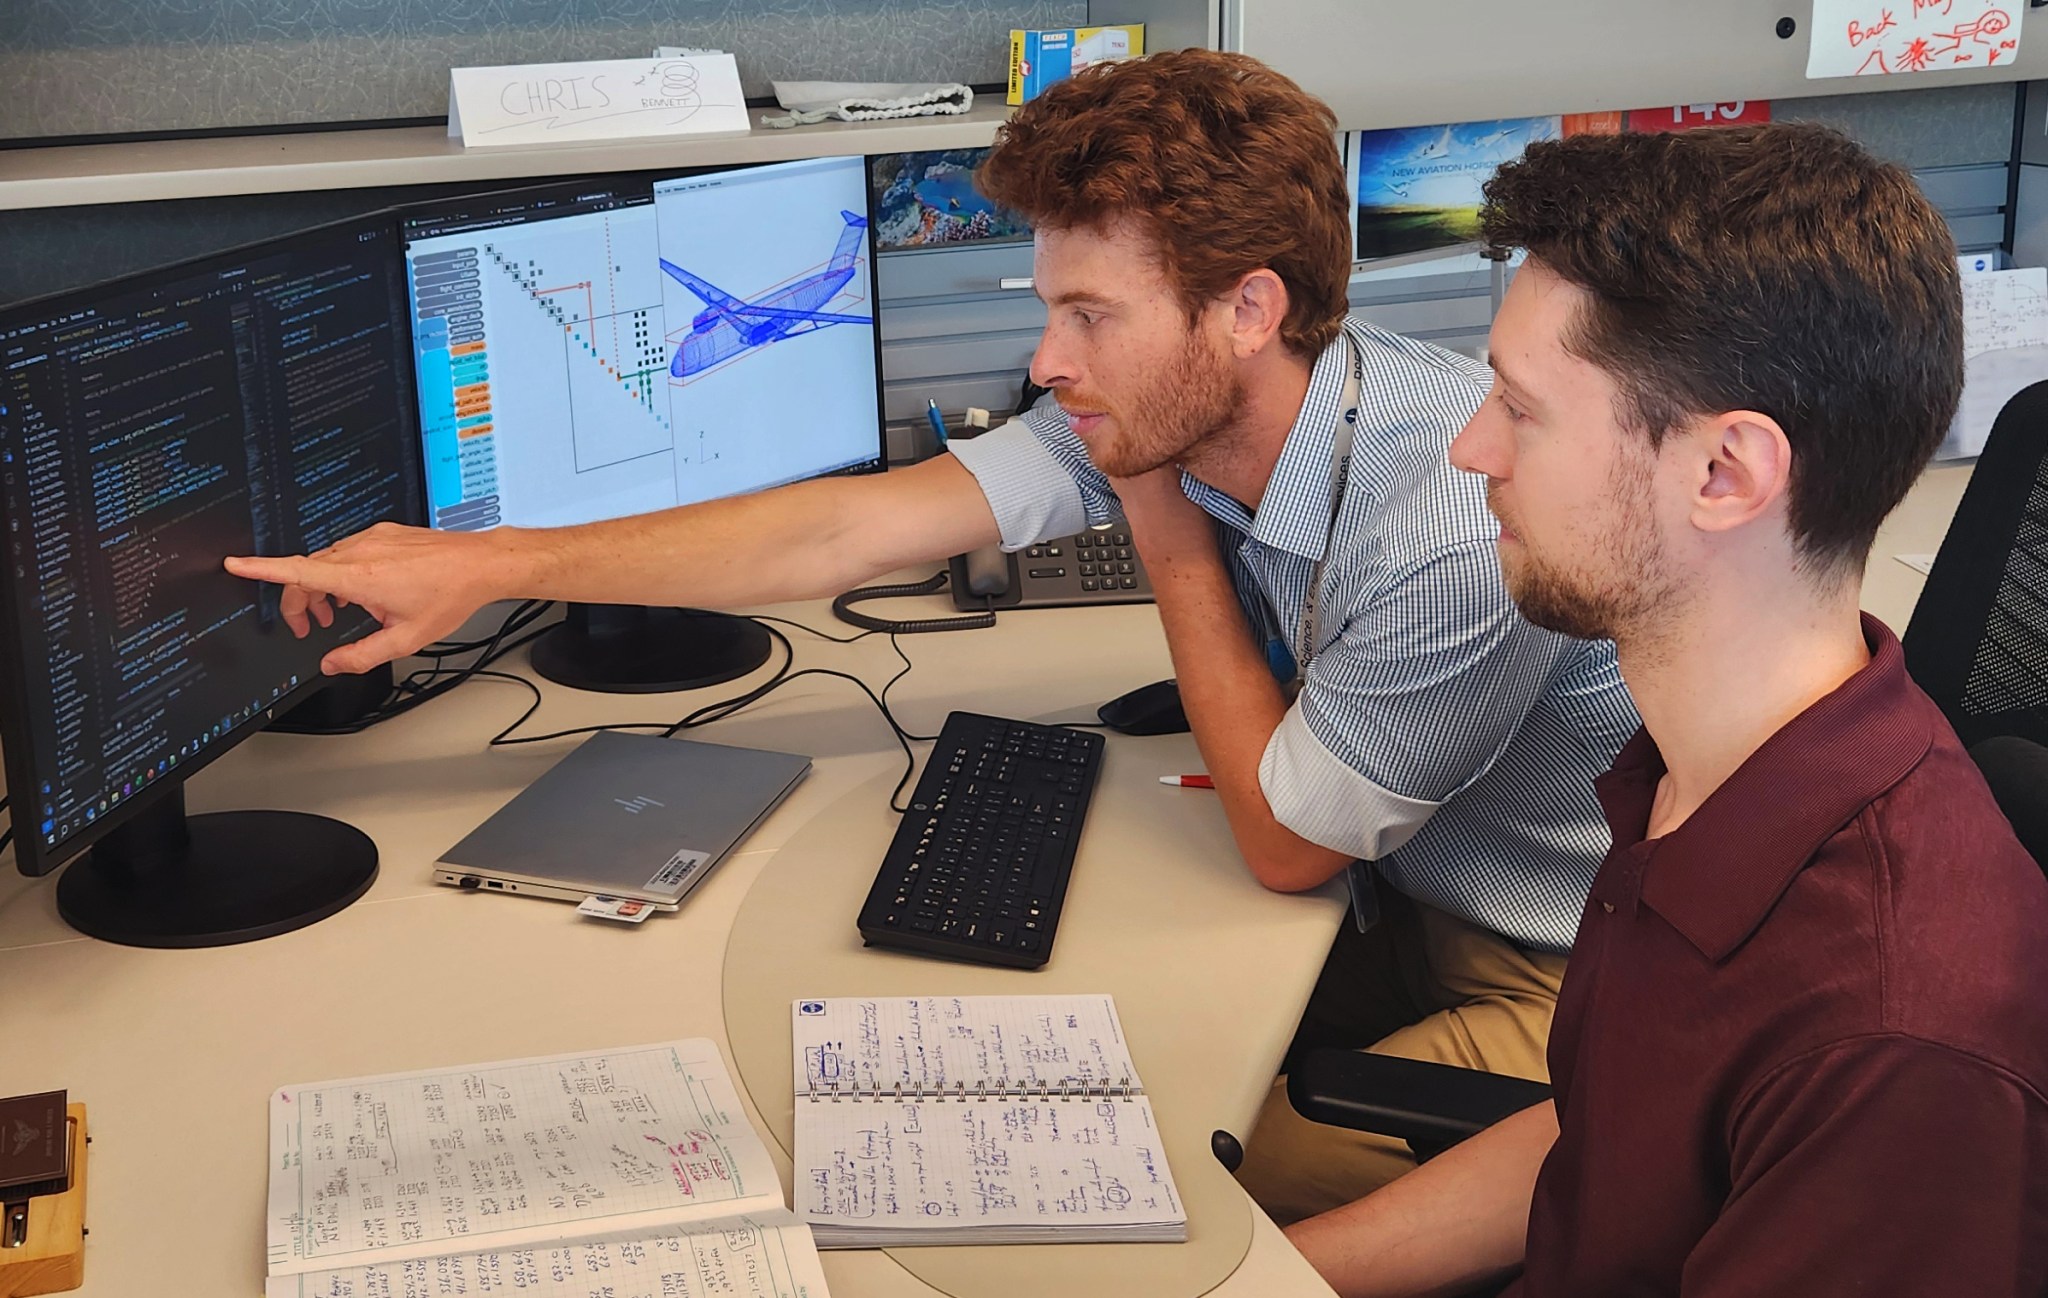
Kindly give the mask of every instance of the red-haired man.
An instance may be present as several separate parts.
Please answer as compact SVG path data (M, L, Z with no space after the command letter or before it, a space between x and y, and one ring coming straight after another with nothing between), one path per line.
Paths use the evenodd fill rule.
M1245 861L1267 887L1315 888L1349 868L1360 909L1385 912L1369 934L1346 926L1297 1040L1359 1046L1537 1078L1564 958L1607 833L1590 786L1637 723L1607 645L1575 642L1522 620L1500 581L1482 483L1449 467L1446 448L1487 391L1483 366L1347 317L1349 201L1328 108L1243 55L1183 50L1090 70L1052 88L1005 125L979 181L1035 225L1035 284L1049 315L1031 370L1058 402L915 467L872 478L827 480L585 527L469 533L378 527L310 558L231 560L235 573L290 584L283 611L296 628L329 615L328 594L372 608L384 629L329 655L329 670L358 671L451 633L484 601L518 596L714 607L831 594L908 564L996 542L1014 550L1125 513L1152 577L1186 712ZM1407 1166L1398 1145L1301 1123L1277 1089L1249 1143L1245 1180L1282 1221L1346 1202Z

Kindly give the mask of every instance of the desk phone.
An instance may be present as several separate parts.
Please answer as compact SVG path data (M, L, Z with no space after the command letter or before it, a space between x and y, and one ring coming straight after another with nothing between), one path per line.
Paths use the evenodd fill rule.
M1039 607L1152 602L1153 592L1126 523L1118 518L1103 526L1036 544L1021 552L1005 553L993 546L954 557L950 562L952 596L957 608L968 611L996 608Z

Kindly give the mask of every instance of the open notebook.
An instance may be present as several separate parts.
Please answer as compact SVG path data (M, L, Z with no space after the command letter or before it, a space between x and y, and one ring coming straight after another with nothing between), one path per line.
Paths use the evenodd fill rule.
M788 1212L767 1148L749 1123L714 1043L696 1040L286 1087L272 1093L267 1298L398 1298L514 1294L527 1298L728 1298L826 1298L826 1287L809 1231Z
M1109 996L823 998L793 1003L796 1209L823 1248L1027 1242L1180 1242L1187 1238L1185 1212L1167 1165L1159 1134Z

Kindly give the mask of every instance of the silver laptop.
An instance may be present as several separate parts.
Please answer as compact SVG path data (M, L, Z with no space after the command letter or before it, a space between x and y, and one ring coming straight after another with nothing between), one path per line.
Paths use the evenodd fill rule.
M602 731L586 741L438 859L434 880L455 887L577 901L595 894L637 900L670 911L807 775L812 762L806 756Z

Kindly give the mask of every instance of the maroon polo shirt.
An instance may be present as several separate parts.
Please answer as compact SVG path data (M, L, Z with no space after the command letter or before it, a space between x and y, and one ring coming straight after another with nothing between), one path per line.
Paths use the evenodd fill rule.
M1880 622L1863 620L1872 663L1772 736L1672 834L1644 841L1654 790L1666 767L1647 733L1638 733L1597 786L1615 838L1592 888L1558 1003L1548 1054L1562 1132L1536 1182L1521 1295L2042 1295L2048 1292L2048 880L2019 844L1943 715L1908 677L1898 641Z

